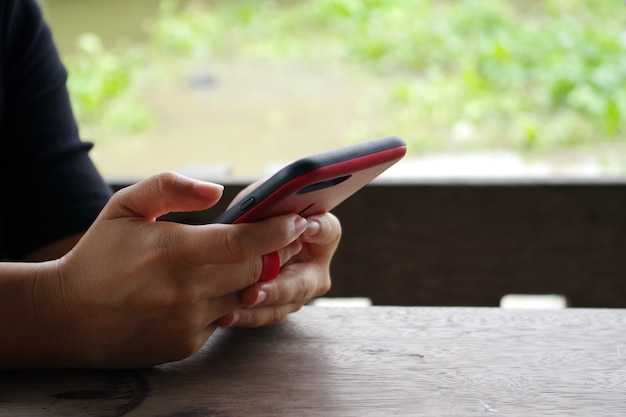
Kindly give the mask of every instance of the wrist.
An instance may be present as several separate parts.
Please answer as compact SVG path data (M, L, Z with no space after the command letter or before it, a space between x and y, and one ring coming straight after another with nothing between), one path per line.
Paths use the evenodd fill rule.
M68 328L60 283L59 260L39 263L0 263L0 333L4 335L3 342L0 346L0 368L27 368L64 366L73 355L68 340Z

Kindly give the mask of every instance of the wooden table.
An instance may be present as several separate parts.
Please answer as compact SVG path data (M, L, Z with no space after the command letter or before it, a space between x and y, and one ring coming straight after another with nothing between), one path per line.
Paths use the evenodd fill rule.
M0 416L181 416L185 417L314 416L472 416L491 415L514 416L626 416L626 310L599 310L517 311L486 308L454 308L376 307L357 309L306 307L281 324L269 328L220 330L200 352L187 360L141 371L103 371L80 370L5 372L0 375Z

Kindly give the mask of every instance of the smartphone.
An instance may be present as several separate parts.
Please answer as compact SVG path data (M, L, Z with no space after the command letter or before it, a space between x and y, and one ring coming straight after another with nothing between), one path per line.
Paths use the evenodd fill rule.
M398 136L386 136L380 138L336 149L300 159L283 168L215 219L213 223L248 223L283 214L296 213L304 217L316 214L328 212L371 181L402 158L406 152L406 143Z

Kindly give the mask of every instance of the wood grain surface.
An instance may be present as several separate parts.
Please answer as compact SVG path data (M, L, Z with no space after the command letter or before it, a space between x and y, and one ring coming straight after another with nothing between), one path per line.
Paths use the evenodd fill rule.
M343 416L626 416L626 310L574 309L555 311L516 311L491 308L451 308L377 307L354 309L306 307L279 325L257 329L230 329L218 331L201 351L187 360L138 371L49 370L45 371L4 372L0 376L0 416L156 416L160 417Z

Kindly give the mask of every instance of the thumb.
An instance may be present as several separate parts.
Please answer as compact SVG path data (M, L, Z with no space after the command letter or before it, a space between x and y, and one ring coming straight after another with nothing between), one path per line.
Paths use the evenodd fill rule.
M223 190L223 186L216 184L195 180L173 172L164 172L148 178L117 192L103 211L103 215L108 218L131 217L136 216L151 220L170 212L182 212L202 210L212 206L220 200Z

